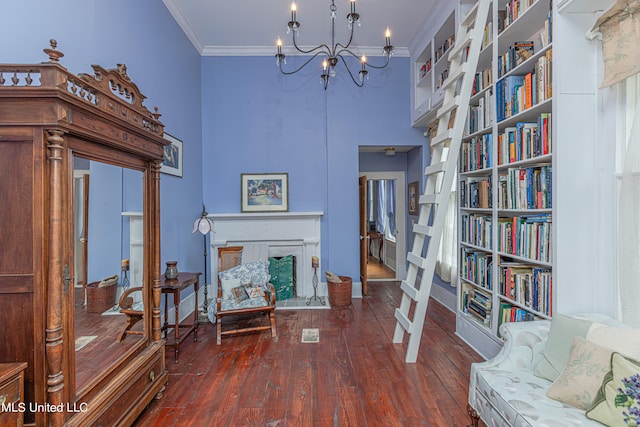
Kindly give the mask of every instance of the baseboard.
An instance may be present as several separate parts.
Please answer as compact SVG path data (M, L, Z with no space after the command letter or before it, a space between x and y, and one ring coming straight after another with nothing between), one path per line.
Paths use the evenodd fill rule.
M440 285L432 284L430 296L434 299L439 302L448 309L452 312L456 313L456 295L444 289Z

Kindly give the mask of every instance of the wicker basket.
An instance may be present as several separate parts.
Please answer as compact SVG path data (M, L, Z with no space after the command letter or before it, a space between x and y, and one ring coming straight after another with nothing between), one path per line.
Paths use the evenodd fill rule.
M351 304L352 286L352 278L345 276L338 276L343 281L339 283L337 282L327 281L328 289L328 294L330 305L333 307L342 307L347 306Z
M114 306L116 302L117 279L106 286L99 287L100 282L93 282L88 284L86 288L87 306L87 312L92 313L102 313Z

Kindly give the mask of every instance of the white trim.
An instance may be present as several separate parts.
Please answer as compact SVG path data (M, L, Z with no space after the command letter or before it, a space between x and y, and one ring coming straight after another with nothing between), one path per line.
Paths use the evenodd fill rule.
M201 56L205 48L205 47L199 39L196 34L191 28L188 21L183 12L178 5L176 1L172 0L163 0L163 2L175 20L189 39L194 47Z
M203 56L275 56L276 50L275 44L272 46L204 46L199 52ZM385 56L381 47L357 47L352 50L359 56L363 54L369 57L380 57ZM392 57L410 57L408 48L404 47L394 47L394 49ZM288 56L305 56L290 46L282 46L283 53ZM300 46L304 50L309 50L316 46Z
M379 180L396 180L396 226L397 230L396 239L396 280L403 280L406 276L406 240L407 236L406 231L406 183L405 172L401 171L391 171L387 172L359 172L359 177L364 176L368 179Z

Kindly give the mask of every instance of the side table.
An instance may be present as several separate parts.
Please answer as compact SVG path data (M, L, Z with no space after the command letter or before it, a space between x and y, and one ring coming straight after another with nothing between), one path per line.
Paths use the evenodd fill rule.
M9 425L16 426L22 426L24 410L20 405L25 405L24 400L24 371L27 367L27 363L22 362L16 363L0 363L0 402L2 405L2 411L0 411L0 425L5 426Z
M174 348L174 352L175 362L178 363L179 348L181 343L189 334L193 332L193 340L197 342L198 316L198 301L199 279L200 273L184 273L180 272L177 279L168 280L162 277L160 285L161 291L165 298L164 323L161 330L164 331L164 337L166 340L166 346ZM180 296L181 290L193 285L195 294L195 305L193 322L189 324L180 324L179 308L180 304ZM175 311L175 319L173 324L168 324L168 294L173 294L173 299ZM167 332L170 328L174 329L173 336L168 336Z

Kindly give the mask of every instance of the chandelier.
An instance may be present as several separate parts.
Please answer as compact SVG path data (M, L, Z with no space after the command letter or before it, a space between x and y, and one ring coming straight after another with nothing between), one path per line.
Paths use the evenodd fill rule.
M385 34L385 45L382 50L386 61L381 65L375 65L368 63L365 54L359 57L349 49L353 40L355 24L360 25L360 15L356 11L355 0L350 0L350 13L346 16L350 33L348 42L344 45L335 41L335 21L337 8L334 0L330 4L331 32L331 44L322 44L308 50L302 49L297 44L296 36L301 25L297 18L297 7L294 1L291 6L291 19L288 23L287 34L292 33L293 45L298 52L305 54L314 54L299 67L292 71L285 71L282 64L286 64L286 55L282 53L282 40L278 37L277 44L276 63L282 73L286 75L294 74L301 70L315 58L319 56L323 56L321 80L326 91L330 77L336 76L335 68L340 60L341 60L353 82L359 87L363 87L365 79L369 79L367 67L378 69L384 68L388 65L390 57L394 49L390 41L391 32L387 27ZM360 61L361 65L357 80L349 66L345 56L350 56Z

